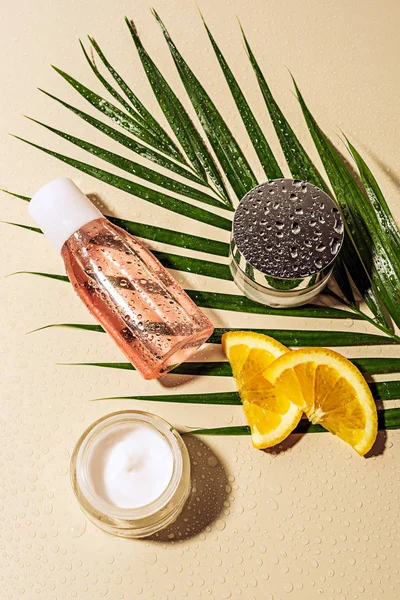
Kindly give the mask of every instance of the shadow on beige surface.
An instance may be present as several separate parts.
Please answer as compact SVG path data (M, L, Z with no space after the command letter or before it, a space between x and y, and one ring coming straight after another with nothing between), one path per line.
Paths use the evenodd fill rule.
M173 524L162 531L146 539L146 541L169 542L174 542L191 538L202 532L218 519L226 505L230 490L227 473L224 465L214 452L202 441L192 436L184 436L191 460L192 478L192 491L181 514ZM221 520L220 530L224 526Z

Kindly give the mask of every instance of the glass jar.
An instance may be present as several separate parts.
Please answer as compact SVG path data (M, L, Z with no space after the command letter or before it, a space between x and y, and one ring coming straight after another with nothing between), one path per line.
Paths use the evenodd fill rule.
M234 281L241 291L249 298L257 302L276 308L294 307L310 302L323 290L329 279L344 239L344 226L342 217L336 204L325 192L308 182L288 179L276 179L262 184L249 191L240 202L234 214L230 251L230 267Z
M142 411L129 410L112 413L94 422L82 435L75 446L71 459L70 473L73 490L82 510L95 525L111 534L129 538L140 538L149 536L163 529L174 522L180 513L189 495L191 487L190 474L190 460L186 446L177 431L168 423L158 416ZM168 484L159 496L148 504L134 508L120 508L108 502L97 493L90 477L90 467L96 445L110 436L116 436L127 427L140 425L152 428L161 435L170 448L173 462L172 474Z

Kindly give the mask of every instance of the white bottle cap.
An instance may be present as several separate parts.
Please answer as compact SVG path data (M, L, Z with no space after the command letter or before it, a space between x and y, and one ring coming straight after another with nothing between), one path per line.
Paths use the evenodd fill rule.
M55 247L60 250L68 238L76 231L89 222L104 216L69 178L58 178L47 183L33 196L29 204L28 211L30 215L36 222Z

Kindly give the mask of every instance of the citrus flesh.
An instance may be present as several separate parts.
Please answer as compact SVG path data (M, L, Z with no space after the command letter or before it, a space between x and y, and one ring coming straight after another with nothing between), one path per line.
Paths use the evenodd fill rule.
M343 356L331 350L323 348L307 348L289 352L279 357L261 375L272 385L276 397L285 398L304 412L313 424L319 424L352 446L361 455L365 455L371 448L377 436L377 415L376 406L367 383L357 368Z
M277 392L274 385L263 376L264 372L280 357L286 353L290 353L289 349L269 336L247 331L236 331L223 334L222 339L222 346L225 354L230 362L244 409L245 415L251 431L253 445L257 448L263 449L276 445L285 439L297 425L303 412L301 408L288 397L279 391Z

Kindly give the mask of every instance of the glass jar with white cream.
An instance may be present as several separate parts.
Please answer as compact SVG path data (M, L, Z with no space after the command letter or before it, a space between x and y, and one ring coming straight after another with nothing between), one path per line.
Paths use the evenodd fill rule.
M158 416L146 412L130 410L113 413L98 420L87 429L76 444L71 460L71 480L73 489L82 509L91 521L105 531L123 537L138 538L150 536L174 522L181 511L190 493L190 461L187 449L182 439L172 426Z

